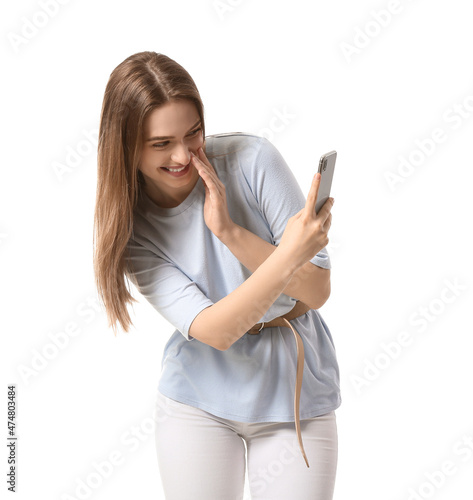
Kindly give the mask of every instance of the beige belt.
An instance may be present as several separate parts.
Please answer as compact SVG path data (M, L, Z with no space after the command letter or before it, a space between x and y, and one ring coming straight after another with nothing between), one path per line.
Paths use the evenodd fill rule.
M293 309L287 313L268 322L258 323L253 326L247 333L254 335L255 334L259 334L262 328L278 326L289 327L292 331L296 340L297 352L297 366L295 388L294 403L295 426L301 451L308 468L309 464L303 446L300 427L299 414L299 410L300 394L302 385L304 362L304 348L302 338L295 328L288 321L303 315L312 308L300 301L297 301Z

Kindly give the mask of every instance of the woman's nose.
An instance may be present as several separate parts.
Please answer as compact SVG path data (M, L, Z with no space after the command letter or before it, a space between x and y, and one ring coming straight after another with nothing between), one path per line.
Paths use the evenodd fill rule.
M184 166L188 164L191 160L191 154L190 149L186 146L181 145L176 147L171 156L171 159L175 162Z

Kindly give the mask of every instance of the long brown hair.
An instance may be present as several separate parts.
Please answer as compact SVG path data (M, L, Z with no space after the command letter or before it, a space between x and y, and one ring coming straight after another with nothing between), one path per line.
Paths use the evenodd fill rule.
M142 145L143 124L148 113L172 100L188 100L194 104L201 120L202 134L205 139L204 107L195 82L184 68L167 56L155 52L145 51L130 56L115 68L111 74L106 87L101 113L98 146L98 164L93 243L94 247L93 260L96 287L107 313L108 325L117 334L117 321L126 333L132 324L127 305L137 301L129 291L130 271L127 267L125 256L126 248L133 229L133 213L145 183L142 173L138 168Z

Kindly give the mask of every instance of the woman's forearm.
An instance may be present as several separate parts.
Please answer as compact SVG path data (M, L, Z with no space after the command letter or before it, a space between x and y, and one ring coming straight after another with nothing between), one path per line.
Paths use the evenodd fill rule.
M313 264L308 261L304 266L300 267L294 274L282 293L294 298L303 302L312 308L317 309L321 307L326 301L330 294L330 270L324 269ZM231 230L220 237L221 240L244 266L252 272L253 272L276 250L277 246L275 246L239 225L235 224Z
M193 321L189 329L189 335L220 350L226 350L249 330L253 325L257 323L284 290L297 269L292 263L290 258L277 247L256 270L253 274L231 293L211 306L200 312Z

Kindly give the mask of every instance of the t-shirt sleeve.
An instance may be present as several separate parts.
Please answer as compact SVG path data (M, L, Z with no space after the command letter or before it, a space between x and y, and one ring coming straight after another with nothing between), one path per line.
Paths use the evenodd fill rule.
M134 240L130 239L128 243L128 253L126 257L130 271L130 278L139 291L167 321L183 334L188 341L192 341L195 337L189 336L189 329L192 322L202 310L214 304L199 288L197 284L193 281L172 263L159 256Z
M260 148L255 159L254 164L250 167L245 167L245 173L249 178L250 185L260 210L268 225L273 236L273 244L278 246L286 227L288 219L305 207L306 199L293 173L278 150L268 139L261 137ZM331 269L331 261L325 246L309 261L322 268Z

